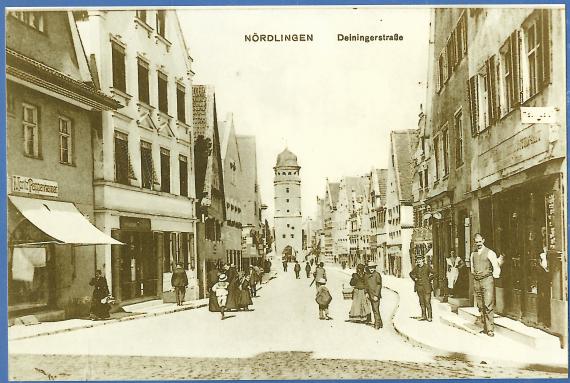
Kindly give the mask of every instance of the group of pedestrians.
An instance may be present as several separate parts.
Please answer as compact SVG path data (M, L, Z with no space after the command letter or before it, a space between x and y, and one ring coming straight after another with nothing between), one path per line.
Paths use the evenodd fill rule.
M257 286L261 281L264 270L257 266L250 266L247 271L238 271L235 265L223 265L220 269L213 269L208 274L209 306L209 310L213 312L221 312L221 320L226 318L225 313L229 311L252 311L249 306L253 305L252 297L257 297Z
M383 327L383 323L381 318L379 306L380 306L382 283L382 277L376 270L376 264L373 262L369 262L367 268L362 264L358 264L356 268L356 273L353 273L349 284L353 286L352 303L349 315L349 321L372 324L372 313L374 317L374 328L379 329Z

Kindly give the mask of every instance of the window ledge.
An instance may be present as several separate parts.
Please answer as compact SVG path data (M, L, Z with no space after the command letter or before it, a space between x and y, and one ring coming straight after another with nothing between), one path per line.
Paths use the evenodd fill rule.
M76 164L71 162L66 163L66 162L59 161L60 164L65 166L76 167Z
M155 110L155 107L154 107L147 103L143 101L139 100L137 103L137 107L139 112L144 111L150 113Z
M116 88L111 87L110 89L111 95L120 99L117 101L120 101L124 102L125 106L126 104L127 106L132 98L132 96L128 94L123 91Z
M135 28L141 27L147 32L148 38L150 38L154 29L144 21L138 18L136 18L134 19L135 23Z
M167 39L163 36L157 33L155 36L156 40L156 44L158 44L160 40L160 42L165 45L167 52L169 52L170 48L172 45L172 43Z

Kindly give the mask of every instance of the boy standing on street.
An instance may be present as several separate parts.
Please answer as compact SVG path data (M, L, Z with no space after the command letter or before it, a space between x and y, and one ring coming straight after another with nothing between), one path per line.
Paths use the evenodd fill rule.
M327 281L323 278L317 280L317 288L316 299L315 299L319 306L319 320L329 320L333 319L329 316L328 306L332 300L332 297L329 291L325 285Z
M228 292L228 288L229 284L227 281L227 276L224 274L220 274L218 278L218 282L213 285L212 290L216 295L221 314L221 320L225 319L225 311Z

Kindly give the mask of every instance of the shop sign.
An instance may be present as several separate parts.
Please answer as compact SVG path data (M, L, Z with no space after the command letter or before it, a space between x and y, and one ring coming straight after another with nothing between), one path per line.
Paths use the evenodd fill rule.
M483 147L479 148L483 153L480 157L480 182L482 187L487 185L516 171L520 171L522 167L527 168L536 165L535 163L524 165L522 163L530 160L537 161L541 160L540 154L548 152L550 130L548 125L536 124L527 127L508 139L487 150Z
M521 123L526 124L542 123L545 124L554 124L557 122L556 115L556 111L554 107L521 107Z
M12 193L20 193L32 195L38 195L54 197L58 197L58 183L54 181L39 179L28 177L16 175L12 175L9 179L11 185L10 189Z
M554 193L550 192L545 195L546 221L547 238L548 250L555 250L557 242L556 218L555 197Z
M151 231L151 220L147 218L131 217L121 216L119 217L120 227L122 230L141 231Z

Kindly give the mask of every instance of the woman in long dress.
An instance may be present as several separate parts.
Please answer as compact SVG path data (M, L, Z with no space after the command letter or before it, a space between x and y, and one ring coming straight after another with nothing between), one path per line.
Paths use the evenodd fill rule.
M357 322L367 322L371 316L371 307L366 295L367 285L366 275L363 264L358 264L356 268L357 272L353 274L350 283L350 285L354 287L352 298L352 303L349 315L349 320Z
M250 311L248 305L253 305L251 294L250 285L250 276L246 274L242 271L239 276L239 286L240 292L239 299L239 303L238 305L240 310Z
M240 293L239 284L240 284L239 280L239 276L235 266L232 264L228 270L227 275L228 279L227 280L229 285L228 288L228 292L226 306L226 311L235 310L239 308Z
M107 283L106 278L102 276L101 270L96 270L95 277L91 279L89 284L94 287L92 295L90 314L90 318L93 320L102 319L106 319L110 317L109 310L110 312L110 308L109 304L103 303L101 302L103 298L109 297L109 291Z

